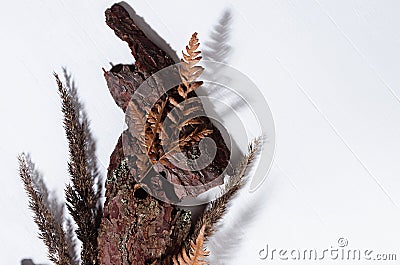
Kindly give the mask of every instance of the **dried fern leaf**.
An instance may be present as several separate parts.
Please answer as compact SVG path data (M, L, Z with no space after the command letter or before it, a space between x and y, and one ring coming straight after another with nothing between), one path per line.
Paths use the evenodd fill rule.
M148 114L146 128L146 137L145 137L147 152L149 154L154 153L152 154L156 154L158 153L158 149L156 145L155 146L155 142L159 135L162 129L162 120L167 104L168 100L167 96L166 99L162 99L158 101L152 109L152 111ZM152 159L154 163L156 159Z
M204 242L204 238L205 224L200 230L196 240L195 242L191 241L190 244L190 248L188 253L187 253L185 248L183 247L181 251L176 257L174 256L172 260L173 261L173 265L203 265L210 264L204 259L209 255L209 251L205 250Z
M179 95L185 99L186 99L187 95L187 94L183 86L181 85L178 86L178 91Z
M201 130L197 128L193 131L193 132L182 139L181 138L180 145L182 146L186 146L190 145L193 141L199 142L202 139L211 134L212 134L213 130L205 128Z
M202 52L198 50L200 44L197 35L196 31L191 37L189 43L186 47L186 53L182 51L183 59L181 59L182 64L179 70L180 75L182 83L178 88L178 92L180 96L186 99L189 93L193 91L200 86L203 82L195 82L196 79L201 75L204 70L204 68L200 66L195 66L203 58L198 55Z
M197 50L200 44L198 43L197 33L194 33L186 47L186 53L182 51L183 56L181 68L179 68L182 84L177 87L178 94L185 100L181 103L172 97L162 98L157 102L148 115L145 130L145 140L146 152L151 159L152 164L159 162L164 163L168 154L178 151L179 147L187 146L202 139L213 132L209 129L199 129L204 122L199 119L187 119L197 113L201 114L204 112L200 99L190 99L187 103L188 94L201 86L202 81L195 81L203 71L203 67L195 65L202 59L199 55L201 52ZM196 125L199 127L187 134L180 137L179 132L186 131L182 128L189 125L193 126ZM165 115L170 120L170 131L166 133L162 125ZM169 112L165 114L168 103L177 108L176 112ZM176 139L180 139L177 143ZM172 142L170 139L175 139Z
M132 135L136 137L139 141L143 148L144 147L146 146L144 137L145 133L146 121L146 116L144 111L140 109L139 110L138 103L137 105L133 100L129 101L127 111L128 109L128 115L126 115L128 119L128 126L129 128L134 130L133 132L131 131Z

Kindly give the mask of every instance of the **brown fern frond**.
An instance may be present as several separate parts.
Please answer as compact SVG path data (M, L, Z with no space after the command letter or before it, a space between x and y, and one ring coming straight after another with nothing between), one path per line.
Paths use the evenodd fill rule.
M204 120L203 122L202 120L198 118L196 118L188 120L185 124L185 126L190 125L194 126L196 125L200 125L204 124Z
M65 191L66 195L67 207L72 217L77 225L76 231L78 239L82 241L81 261L83 265L92 265L97 264L97 250L98 252L97 237L102 213L102 209L99 202L99 193L96 189L96 177L92 175L89 165L88 150L88 131L87 124L80 116L81 110L77 109L77 105L70 90L63 85L57 74L54 74L58 87L59 94L62 102L62 111L64 115L64 127L69 147L69 158L68 169L72 184L67 185Z
M173 107L177 107L179 104L179 102L172 97L169 97L169 102Z
M205 239L211 236L215 231L215 224L222 218L226 211L229 202L245 183L245 175L246 171L251 164L254 160L257 153L262 143L260 136L254 140L249 144L248 148L248 152L241 160L234 171L233 175L229 179L224 188L224 194L220 197L210 203L208 209L201 216L197 222L194 229L193 233L193 237L196 237L201 231L202 227L206 226L204 234ZM187 243L185 247L188 247Z
M155 159L154 155L150 151L155 150L147 147L151 146L150 145L154 147L153 140L156 135L154 132L154 123L149 123L149 115L151 122L157 120L156 114L152 110L148 116L145 111L139 107L139 104L134 100L130 100L128 104L127 113L129 133L126 134L126 139L129 139L130 143L126 145L127 147L125 150L126 154L136 157L135 164L139 170L137 173L137 177L139 180L143 180L151 169L151 164L149 158ZM129 149L130 146L135 146L137 145L140 147L134 150ZM158 104L154 109L159 110ZM151 153L151 156L147 155Z
M189 146L194 141L199 142L200 140L213 133L213 130L205 128L201 129L195 128L195 129L193 132L181 139L180 140L179 144L181 145L179 146Z
M151 112L147 116L145 111L139 107L139 104L133 100L129 100L127 111L127 119L129 131L126 135L126 139L130 139L130 141L137 141L137 144L128 144L127 146L126 153L136 157L136 165L139 169L137 178L141 180L145 177L151 168L149 157L155 160L154 151L155 150L154 143L157 135L155 132L160 130L158 127L161 120L161 115L159 118L156 113L161 112L159 104L163 105L162 109L166 103L162 103L158 102ZM139 148L131 151L128 146L134 146L138 144Z
M190 99L190 103L184 101L180 104L176 99L167 96L164 100L162 97L155 105L147 116L146 135L145 140L146 150L153 163L159 162L163 163L163 161L169 153L177 151L181 146L188 146L195 141L197 142L213 132L206 128L190 130L189 134L179 137L179 132L184 131L183 127L191 125L200 125L204 123L199 119L192 119L186 120L186 117L198 112L204 113L200 100L196 98ZM200 86L202 82L195 81L201 74L204 69L200 66L195 65L201 60L200 51L197 50L200 44L198 43L197 33L194 33L186 47L187 54L182 51L183 56L181 68L179 68L181 80L183 84L179 85L177 89L179 95L185 99L188 99L188 94ZM180 110L177 112L168 112L166 115L171 122L171 131L167 133L163 131L162 120L165 116L167 102ZM163 147L172 146L165 153L160 156L160 143ZM176 141L171 142L164 136L174 136L167 138L179 139L179 145ZM160 141L156 142L157 138Z
M173 264L174 265L201 265L210 264L204 259L209 255L209 251L205 250L204 241L204 237L205 225L203 225L200 230L196 239L195 242L191 241L190 244L190 248L187 254L186 248L182 248L181 252L177 256L172 258Z
M191 37L189 43L186 47L187 54L182 51L183 59L181 59L182 64L179 70L180 75L181 79L183 85L178 86L178 91L179 95L185 99L187 98L189 93L193 91L203 83L199 81L195 82L196 79L201 75L204 70L204 68L200 66L195 66L202 58L200 55L201 51L197 50L200 44L197 35L196 31Z
M155 143L157 139L159 139L160 134L162 129L162 119L164 115L168 101L168 97L159 99L148 115L147 119L148 123L146 125L146 134L145 138L147 150L147 153L153 162L156 162L158 153L159 146L157 147Z
M29 199L29 206L34 214L34 220L39 229L39 238L43 240L48 250L48 256L51 261L58 265L77 265L79 261L75 260L76 254L72 248L76 245L74 241L70 241L68 238L72 236L73 231L69 231L65 232L63 228L63 223L64 219L60 212L63 212L60 208L56 210L54 202L50 200L48 191L42 179L34 168L34 164L23 153L18 157L19 167L19 173L22 180Z
M181 61L184 65L184 67L180 69L181 71L181 76L183 84L188 88L188 84L192 82L199 77L201 73L204 69L203 68L199 66L195 66L202 58L200 55L201 51L196 50L198 49L200 44L198 39L197 36L197 32L195 32L191 37L190 42L189 40L189 45L186 46L186 50L187 54L185 54L182 50L183 59L181 59Z
M202 107L200 99L196 98L197 99L191 99L189 103L188 104L184 104L184 106L182 109L182 113L181 115L186 119L186 117L191 116L191 117L200 116L204 113L204 111ZM186 121L182 124L182 127L187 125L187 121L189 120L184 120Z
M175 153L180 151L182 147L186 147L190 146L195 142L199 142L200 140L213 133L213 130L205 128L201 129L195 128L195 130L191 133L186 136L181 138L181 139L173 141L167 141L170 140L166 138L162 139L163 146L166 147L167 151L163 153L160 157L158 161L163 164L165 163L168 156L172 157Z
M139 109L138 104L132 100L130 101L129 101L127 110L128 112L126 116L128 119L128 126L131 131L131 134L137 138L143 150L146 150L145 134L146 122L147 119L145 113L142 109Z

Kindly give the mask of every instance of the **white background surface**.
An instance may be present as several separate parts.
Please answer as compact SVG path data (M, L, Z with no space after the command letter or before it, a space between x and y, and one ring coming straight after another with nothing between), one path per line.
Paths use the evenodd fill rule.
M225 8L231 8L234 18L231 35L234 52L228 62L250 77L263 92L274 115L277 143L276 158L268 178L256 193L250 194L245 190L235 202L220 233L209 244L214 264L307 264L311 262L259 260L258 252L268 244L273 248L323 249L337 246L338 237L347 238L352 249L371 249L383 253L396 253L400 260L400 77L400 2L393 0L344 0L186 1L158 1L127 1L175 50L182 50L192 32L197 31L201 40L206 41ZM20 258L31 257L37 262L47 263L45 247L36 236L37 230L27 206L27 198L17 174L16 155L27 150L45 176L48 186L61 195L67 179L67 151L62 124L59 101L52 73L65 66L72 72L92 123L92 129L98 141L98 156L105 170L111 152L122 129L123 115L111 98L102 75L101 67L109 68L109 62L132 62L129 49L105 24L103 12L114 2L108 1L25 0L3 2L0 19L1 51L0 138L0 213L0 264L19 264ZM333 261L328 259L317 264L393 264L397 262Z

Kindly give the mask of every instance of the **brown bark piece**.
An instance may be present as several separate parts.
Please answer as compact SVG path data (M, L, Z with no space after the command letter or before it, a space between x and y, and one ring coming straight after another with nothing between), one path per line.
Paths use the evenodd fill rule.
M156 186L157 198L164 197L170 201L177 201L187 196L195 196L212 187L208 183L217 179L228 164L230 153L220 133L206 116L200 118L203 127L208 128L213 132L209 135L215 142L218 149L217 155L210 165L199 171L190 171L181 169L166 161L162 169L152 167L148 155L143 153L143 148L140 144L141 139L136 138L129 130L123 132L128 142L128 146L123 145L122 134L110 158L110 164L108 169L106 187L106 200L98 239L99 251L99 264L108 265L149 264L163 260L164 265L170 262L170 257L176 255L187 238L191 226L190 213L179 209L174 205L161 201L146 193L137 180L138 175L145 175L144 184ZM145 102L131 102L131 98L142 82L156 72L175 63L171 57L146 37L129 16L128 12L120 5L116 4L106 11L106 22L114 31L119 38L127 42L136 60L134 65L115 65L111 70L104 73L110 92L119 107L125 112L130 104L134 104L139 111L146 111ZM173 183L180 184L183 188L174 189L171 193L166 193L165 178ZM154 89L147 91L149 97L163 98L156 86L164 86L156 82ZM189 157L198 152L198 141L184 150ZM168 97L174 98L178 102L182 101L176 87L168 92ZM200 186L197 190L189 191L185 190L184 185ZM214 186L222 183L222 177L219 181L211 183ZM189 97L196 97L195 93L191 92ZM180 78L176 75L169 78ZM172 107L168 105L166 112ZM150 169L146 171L147 164Z

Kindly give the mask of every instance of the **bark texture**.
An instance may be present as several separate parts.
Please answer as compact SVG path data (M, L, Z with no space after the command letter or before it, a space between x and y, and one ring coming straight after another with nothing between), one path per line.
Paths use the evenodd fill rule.
M163 153L150 156L144 152L139 139L129 129L123 132L111 156L108 171L106 185L106 200L98 238L99 254L99 264L107 265L150 264L169 264L172 256L177 254L192 229L190 212L180 209L174 205L157 199L147 193L146 189L156 192L158 198L164 198L171 202L180 200L188 196L195 196L211 187L222 183L221 173L228 165L230 152L218 130L207 117L199 117L199 126L213 130L209 137L215 141L218 150L215 158L208 166L201 170L197 171L184 170L167 161L163 162L163 167L151 167ZM151 106L146 106L145 101L131 101L132 96L145 80L158 71L175 63L171 56L148 39L142 31L129 16L128 12L120 5L116 4L106 11L106 22L120 39L127 42L135 59L135 65L115 65L108 71L104 70L104 75L111 94L119 107L125 112L130 104L134 104L135 110L146 112L151 111ZM177 88L170 89L166 95L161 94L157 88L164 85L161 81L157 81L151 90L146 91L147 97L153 97L163 100L168 97L180 103L183 99L178 94ZM199 151L199 145L197 141L183 150L188 157L194 159ZM170 188L166 179L173 183L184 185L179 188ZM199 186L199 189L187 191L183 186ZM188 128L185 134L190 134L195 128ZM172 106L166 105L166 111L170 110ZM189 97L197 97L193 91ZM168 78L174 79L180 77L176 75ZM143 177L139 183L138 179L139 175Z

